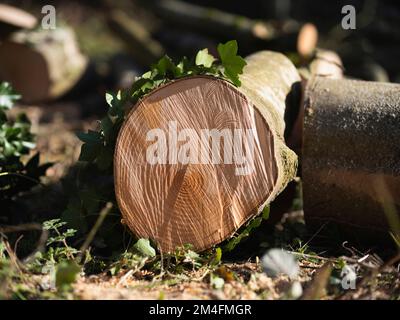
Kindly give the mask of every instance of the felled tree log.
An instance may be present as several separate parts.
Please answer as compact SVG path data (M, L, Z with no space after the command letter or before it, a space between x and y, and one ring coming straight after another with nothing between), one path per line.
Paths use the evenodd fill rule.
M399 142L400 132L400 85L394 84L317 77L308 85L305 98L304 136L303 147L302 170L305 218L310 225L320 225L331 222L326 228L332 230L332 225L338 226L345 234L362 238L366 236L371 240L387 236L389 231L400 233L400 146Z
M52 100L59 97L68 92L77 83L84 73L88 64L88 60L79 50L73 31L67 28L58 27L56 30L43 30L23 31L15 33L7 40L0 44L0 80L9 81L13 86L22 96L26 102L35 102Z
M286 57L280 54L266 51L249 56L241 78L242 86L238 89L226 81L206 76L195 76L174 81L152 92L137 104L127 116L118 136L114 157L114 173L116 196L125 223L139 237L152 238L163 252L173 251L175 247L190 243L199 251L210 248L233 235L238 228L261 211L265 205L269 204L296 174L297 156L285 145L284 140L286 102L291 101L292 88L300 79L296 69Z

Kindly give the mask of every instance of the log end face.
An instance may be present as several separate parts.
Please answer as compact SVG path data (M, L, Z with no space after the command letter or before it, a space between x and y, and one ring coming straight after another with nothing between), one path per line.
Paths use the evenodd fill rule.
M154 239L163 252L173 251L178 246L190 243L198 251L210 248L231 236L242 224L258 213L260 208L275 190L279 173L275 152L275 136L269 125L249 100L235 88L224 81L208 77L193 77L176 81L152 92L131 111L121 129L117 142L114 158L114 169L116 196L124 219L129 227L137 236Z

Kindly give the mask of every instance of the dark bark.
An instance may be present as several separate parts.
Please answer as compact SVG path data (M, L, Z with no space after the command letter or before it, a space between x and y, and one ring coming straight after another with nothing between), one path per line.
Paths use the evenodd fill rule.
M348 231L345 235L366 238L372 241L379 238L388 236L389 231L399 233L400 205L400 85L394 84L338 79L315 78L306 89L302 169L305 218L310 225L320 225L332 221L326 228L330 230L332 223Z

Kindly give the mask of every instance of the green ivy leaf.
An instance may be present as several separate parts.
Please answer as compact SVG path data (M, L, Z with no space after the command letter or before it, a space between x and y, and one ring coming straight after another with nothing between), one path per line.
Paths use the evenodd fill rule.
M110 143L112 139L113 129L113 123L111 119L107 116L103 118L100 123L100 126L104 135L105 141L108 143Z
M198 66L203 66L207 68L210 68L216 59L210 54L209 53L207 48L204 49L199 51L196 56L195 60L195 64Z
M155 88L154 87L154 82L152 79L148 78L141 78L134 82L134 83L132 87L132 92L133 92L132 96L139 95L146 92L147 90Z
M65 290L69 288L75 281L77 276L81 270L81 269L77 263L73 261L61 261L56 267L56 272L55 276L56 280L56 285L57 289L61 290Z
M177 67L176 66L173 62L171 58L166 55L160 59L157 63L157 64L153 66L153 69L155 69L158 71L159 75L163 76L167 75L168 72L172 73L173 76L174 74L175 76Z
M114 98L113 94L111 93L106 92L105 97L107 103L111 108L112 106L112 102Z
M138 240L134 246L136 250L137 250L143 255L149 257L153 257L156 255L156 251L155 250L151 245L149 239L144 239L142 238Z
M213 258L211 262L211 265L214 266L218 265L221 261L222 257L222 251L220 247L216 247L218 248L215 248L215 252Z
M29 141L22 141L21 144L24 147L30 149L32 149L36 147L36 143Z
M3 81L0 85L0 173L6 173L2 177L0 184L0 200L10 198L22 192L30 189L35 185L40 182L40 176L44 175L49 165L38 166L38 155L34 157L26 165L21 161L20 157L29 153L36 145L34 141L35 136L30 132L31 126L30 122L26 114L22 113L18 114L14 121L7 118L6 110L12 108L15 102L21 97L14 92L10 84Z
M259 216L248 222L244 228L240 231L239 235L236 236L231 239L225 244L224 249L226 251L232 251L239 243L250 235L252 231L260 226L263 220L263 216Z
M265 220L268 220L269 219L270 211L270 206L265 206L267 207L263 207L265 208L263 209L261 217Z
M192 72L189 59L185 56L184 56L181 61L177 64L177 75L180 76L187 75L187 76L192 74Z
M77 137L82 141L84 142L84 143L81 148L80 156L79 157L79 161L83 161L92 162L96 159L101 151L103 144L102 136L100 132L90 130L86 133L81 132L77 133Z
M224 44L219 44L217 48L219 54L221 59L222 64L224 68L224 74L237 86L241 85L239 78L239 74L242 74L244 66L246 65L246 62L241 56L237 55L238 49L237 40L231 40Z
M141 78L148 79L150 79L152 75L152 71L148 71L142 75Z

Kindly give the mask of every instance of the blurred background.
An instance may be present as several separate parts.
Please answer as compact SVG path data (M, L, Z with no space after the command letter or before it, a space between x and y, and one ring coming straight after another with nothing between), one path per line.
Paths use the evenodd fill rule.
M398 1L354 0L317 2L309 0L254 0L249 2L228 0L213 1L155 0L87 1L34 1L25 0L2 2L24 11L14 11L3 5L0 11L0 35L3 42L0 52L0 78L11 82L26 102L46 102L64 98L78 98L84 103L89 102L83 113L100 110L95 105L100 102L92 95L101 91L129 86L136 76L145 72L148 66L166 53L173 58L192 56L200 49L207 47L213 53L218 43L233 39L238 39L240 54L244 56L256 51L265 49L280 51L288 55L298 67L307 63L307 56L315 46L334 51L342 58L346 76L368 80L400 82L400 6ZM344 15L341 9L346 5L353 5L356 11L356 30L344 30L341 25ZM51 4L55 9L56 19L52 22L46 16L49 12L45 6ZM44 29L52 23L56 24L55 29Z

